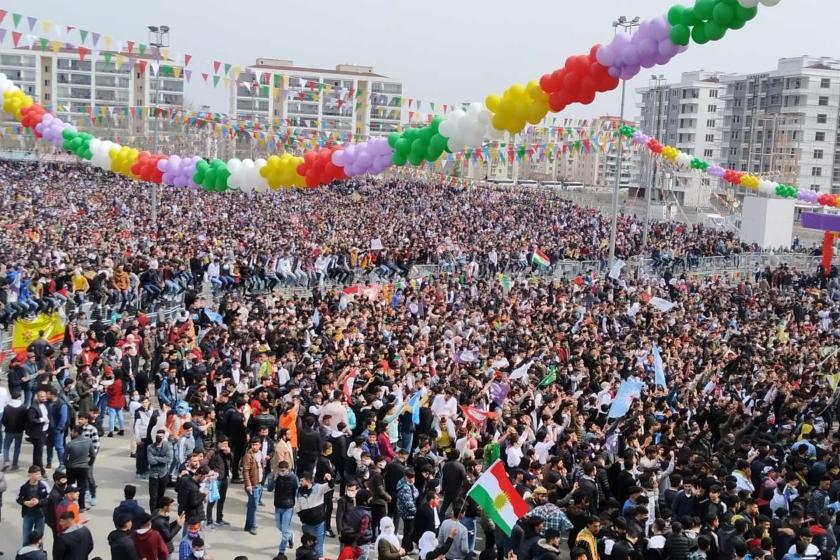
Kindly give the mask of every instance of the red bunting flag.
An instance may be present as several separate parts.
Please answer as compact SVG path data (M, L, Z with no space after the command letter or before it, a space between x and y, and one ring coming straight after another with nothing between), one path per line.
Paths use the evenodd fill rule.
M132 53L134 46L134 42L132 41L127 41L127 51L130 55Z
M203 79L205 83L208 81L209 75L208 73L204 72L201 73Z
M191 61L192 55L188 54L185 54L184 57L184 66L188 66L190 62Z
M221 66L221 62L216 60L214 60L213 63L214 73L218 73Z
M8 12L5 10L1 10L0 8L0 22L1 24Z
M495 412L479 410L477 407L460 405L461 410L467 419L477 425L480 425L489 419L494 419L499 415Z
M140 60L138 64L139 64L140 73L143 74L144 74L147 66L147 61L145 60Z
M89 51L90 50L85 47L80 45L77 48L80 60L84 61Z
M16 31L12 31L13 44L17 48L22 35L21 33Z

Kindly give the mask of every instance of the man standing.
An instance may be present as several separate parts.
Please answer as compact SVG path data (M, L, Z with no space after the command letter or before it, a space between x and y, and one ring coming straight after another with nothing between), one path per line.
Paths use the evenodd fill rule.
M135 465L137 477L142 479L148 477L148 455L146 452L146 446L150 443L147 438L151 420L153 413L151 406L150 400L148 396L141 396L140 407L134 412L133 429L133 435L136 445L136 458Z
M50 416L50 424L48 433L47 454L47 468L51 468L52 464L53 452L55 451L59 465L58 466L59 470L64 470L64 450L66 437L71 415L71 407L66 398L66 393L57 390L51 386L48 396L50 404L48 408Z
M294 509L301 521L303 533L307 533L316 537L315 553L317 558L323 558L324 527L325 523L325 511L324 496L334 485L331 475L325 475L326 484L313 484L313 473L305 472L300 475L299 486Z
M130 514L121 514L114 522L116 528L107 537L112 559L127 560L141 560L131 537L132 523L132 518Z
M2 418L2 425L5 431L3 445L3 469L10 468L11 472L19 469L19 458L23 435L26 426L28 411L24 406L20 390L15 389L11 391L11 398L4 408ZM14 445L14 452L10 452L13 443Z
M207 510L207 525L213 525L226 526L230 524L224 520L224 509L231 471L232 454L229 444L228 438L222 434L218 436L215 450L210 451L211 456L208 461L208 466L217 476L216 480L218 488L219 497L217 501L212 503L208 501ZM213 513L214 507L216 511L215 522L213 520Z
M274 497L275 517L276 525L281 533L281 539L279 547L279 551L280 555L284 555L287 547L291 548L292 542L292 536L290 528L293 511L299 482L295 474L291 472L289 464L282 460L277 466L277 471L275 481Z
M395 459L388 463L384 469L384 479L386 492L391 496L396 496L398 484L404 476L407 466L407 462L409 454L406 449L401 448L397 449ZM397 504L397 500L393 499L389 503L387 513L394 521L397 528L399 520L402 516L396 516ZM402 547L409 551L411 548Z
M160 501L160 507L151 520L152 528L160 534L168 549L169 554L174 553L174 546L173 541L179 535L186 519L183 513L174 521L170 521L169 517L174 503L174 499L168 496L164 496Z
M196 519L203 520L205 513L204 503L205 497L205 491L202 491L201 485L209 474L209 468L206 466L201 466L191 475L185 475L179 478L176 484L176 488L178 500L178 509L179 515L184 513L187 519Z
M94 547L92 535L89 529L85 526L79 524L72 511L64 511L58 519L59 533L55 541L53 559L56 560L87 560L92 552Z
M48 410L48 396L46 390L38 390L35 396L35 400L29 408L27 416L26 432L28 440L32 443L33 449L33 465L39 467L44 467L43 459L44 449L47 441L50 422Z
M404 550L408 553L413 549L412 538L414 531L415 519L417 511L416 503L419 496L419 492L415 484L415 471L408 467L404 472L404 476L399 480L395 491L396 513L403 523L403 537L401 545Z
M462 498L457 498L452 502L453 510L451 518L448 519L441 523L438 532L438 545L443 546L452 533L456 533L449 549L446 553L446 560L463 560L469 555L468 530L461 522L462 513L464 504Z
M67 469L68 483L77 485L80 490L80 495L79 506L82 511L86 510L85 503L85 496L88 484L88 471L95 458L92 441L83 435L83 427L76 425L71 431L71 441L67 444L63 461Z
M243 459L242 464L242 474L244 481L246 492L248 497L247 501L245 525L244 530L253 535L257 534L256 516L256 512L258 504L261 499L263 490L262 484L263 472L263 461L261 449L261 440L253 437L250 441L250 446Z
M441 517L445 516L448 509L455 499L461 492L467 481L467 475L465 467L459 459L461 454L453 448L447 452L447 460L444 464L441 470L441 482L443 497L443 502L439 513Z
M161 500L164 496L169 478L168 474L173 458L173 451L171 443L166 439L166 429L159 429L156 434L154 443L146 447L149 472L150 510L155 511L160 508Z
M35 464L28 468L28 480L21 486L16 501L22 508L22 542L25 547L28 543L28 537L33 531L42 534L44 530L45 520L45 510L49 493L47 485L42 481L41 468Z
M88 413L80 414L78 418L78 424L82 430L82 434L91 441L94 458L90 463L87 471L88 477L87 486L90 496L89 502L85 501L91 506L96 506L96 492L97 488L93 470L96 457L99 451L100 445L99 434L95 424L96 417L98 413L98 408L92 408Z

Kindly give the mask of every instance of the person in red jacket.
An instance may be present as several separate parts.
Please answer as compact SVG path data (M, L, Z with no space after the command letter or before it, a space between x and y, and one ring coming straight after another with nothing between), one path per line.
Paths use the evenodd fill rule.
M140 527L133 532L131 537L136 549L138 557L147 560L167 560L169 556L169 552L166 544L158 531L152 529L152 516L144 512L138 519Z
M123 391L123 383L121 379L115 376L111 367L107 366L103 370L103 376L101 383L105 388L107 398L108 432L108 437L113 437L113 433L115 428L115 423L119 426L119 436L124 435L124 426L123 409L125 406L125 397Z

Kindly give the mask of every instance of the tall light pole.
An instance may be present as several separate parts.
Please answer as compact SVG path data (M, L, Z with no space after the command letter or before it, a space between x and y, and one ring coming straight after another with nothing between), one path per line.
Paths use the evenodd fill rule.
M165 25L159 26L148 26L149 34L149 45L155 49L156 67L153 106L154 121L153 122L153 153L157 153L159 149L158 126L158 109L160 89L160 73L161 49L169 47L169 27ZM157 234L158 200L158 187L156 183L152 183L150 194L151 198L151 220L152 228Z
M656 161L651 154L648 159L650 166L650 179L649 184L646 189L646 201L645 220L643 232L642 245L643 248L647 247L649 235L652 192L656 183ZM654 126L656 138L660 138L661 131L660 127L662 118L661 114L663 99L662 99L664 76L660 74L651 76L651 82L655 89L649 88L648 92L650 97L656 91L656 100L654 104L655 110L654 118L656 122Z
M610 232L609 255L609 267L612 268L615 258L619 196L621 175L621 169L623 161L623 139L619 138L619 143L612 204L612 219ZM632 33L632 29L639 26L640 19L638 16L629 21L625 16L622 16L612 24L616 34L619 28L628 33ZM626 80L622 80L621 106L619 127L624 126L625 95L626 93Z

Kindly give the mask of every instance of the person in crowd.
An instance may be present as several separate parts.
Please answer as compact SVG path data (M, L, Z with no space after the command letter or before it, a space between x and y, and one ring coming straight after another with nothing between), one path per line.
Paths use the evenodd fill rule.
M136 495L137 487L131 484L126 484L123 489L124 499L114 508L112 516L115 523L118 517L127 514L131 516L135 528L140 527L140 520L146 512L136 499Z
M47 560L48 558L47 552L43 548L43 532L32 531L25 537L23 546L16 552L15 560Z
M262 483L264 470L264 462L261 447L261 442L259 438L251 438L249 448L243 459L242 466L242 475L244 480L245 490L247 495L246 516L244 530L253 535L257 535L256 514L258 505L262 495L263 489Z
M93 443L84 433L83 426L78 425L71 428L71 440L67 443L63 463L66 467L68 483L78 486L80 493L79 506L82 510L86 510L85 499L88 490L89 470L95 459Z
M107 541L110 548L112 558L117 558L129 560L141 560L133 541L132 536L132 527L133 523L131 514L125 513L121 513L114 521L115 528L112 532L108 534Z
M55 542L54 547L53 560L88 560L94 548L94 542L92 534L88 527L84 525L80 525L75 515L72 511L65 511L59 516L58 521L60 530Z
M274 480L274 502L276 526L281 534L279 549L279 554L285 554L287 547L292 548L292 541L291 524L299 483L297 476L292 472L289 464L282 460L277 466L277 474Z
M325 495L333 488L333 482L329 473L325 477L325 483L314 484L312 472L303 472L299 478L299 484L294 506L294 511L300 520L303 533L314 535L316 539L315 552L317 558L322 558L326 517Z
M165 428L157 429L154 442L146 447L147 459L149 471L149 478L150 510L155 511L160 508L161 500L163 499L169 479L169 474L170 466L173 460L174 454L172 446L167 437L167 432Z
M131 537L138 556L150 560L168 560L170 552L166 543L158 531L154 530L152 524L152 516L145 512L138 519L138 527L132 532Z
M45 525L47 501L50 491L42 478L42 469L36 465L31 465L27 472L27 481L20 487L16 501L21 506L22 522L22 535L23 546L31 546L30 537L31 533L43 534Z
M222 433L217 439L216 446L205 455L205 460L217 485L218 497L215 501L208 501L206 518L208 525L227 526L231 524L224 520L224 510L232 469L232 454L228 438Z
M4 432L3 447L3 469L13 472L19 470L19 461L23 436L29 411L24 406L20 389L10 389L10 398L3 409L1 424Z
M152 528L160 535L166 545L170 556L174 551L174 541L177 536L181 534L182 527L185 525L186 519L185 514L181 513L176 519L172 520L170 518L175 500L168 496L164 496L160 502L160 506L151 519Z

